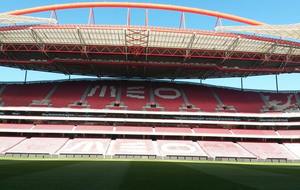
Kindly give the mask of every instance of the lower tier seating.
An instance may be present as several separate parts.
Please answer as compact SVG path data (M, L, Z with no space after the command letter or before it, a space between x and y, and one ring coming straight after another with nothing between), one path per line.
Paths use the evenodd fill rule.
M6 153L13 153L26 154L30 153L35 154L54 154L69 140L66 138L30 138L23 141L12 148L6 151Z
M256 156L255 156L244 149L236 143L231 142L211 141L198 141L198 142L203 149L210 157L217 158L256 158Z
M70 140L59 150L59 154L82 154L99 155L103 155L105 154L110 142L110 139L99 139L81 138L78 138Z
M297 158L288 151L288 149L281 144L275 143L266 143L248 142L239 142L240 145L248 151L250 152L259 158L264 159L285 159L292 160Z
M197 141L197 142L189 140L158 140L154 141L149 139L118 139L112 140L108 138L76 138L72 139L64 138L34 137L30 138L18 137L0 137L0 154L12 156L13 155L54 155L58 156L75 155L89 155L112 156L120 157L121 156L142 156L165 157L175 157L179 158L188 157L192 158L196 157L201 158L221 159L225 158L230 159L273 159L296 160L300 160L300 143L287 143L283 144L273 143L251 142L240 142L236 143L228 141Z

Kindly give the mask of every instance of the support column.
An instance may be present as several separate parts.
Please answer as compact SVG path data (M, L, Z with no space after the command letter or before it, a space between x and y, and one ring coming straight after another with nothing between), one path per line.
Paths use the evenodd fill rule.
M27 82L27 75L28 73L27 72L29 71L25 70L24 83L25 85Z
M243 78L242 76L241 78L241 82L240 80L241 84L241 91L244 91Z
M278 93L279 92L278 81L278 75L276 73L275 77L276 85L276 92Z

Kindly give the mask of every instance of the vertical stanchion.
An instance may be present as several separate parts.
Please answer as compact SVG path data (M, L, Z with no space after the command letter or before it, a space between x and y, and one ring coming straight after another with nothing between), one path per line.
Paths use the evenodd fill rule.
M278 83L278 75L276 73L275 77L276 81L276 92L278 93L279 92Z
M25 85L27 82L27 70L25 70L24 83Z
M241 91L245 90L244 89L243 82L243 78L242 76L240 81L241 83Z

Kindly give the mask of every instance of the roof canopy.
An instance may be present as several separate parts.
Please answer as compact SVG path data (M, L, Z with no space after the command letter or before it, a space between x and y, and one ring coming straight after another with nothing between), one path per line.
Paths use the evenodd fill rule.
M17 24L43 24L41 23L48 24L56 24L57 22L57 20L52 18L46 18L34 17L28 16L16 15L4 14L0 14L0 24L14 25Z
M284 38L292 38L298 40L300 40L300 23L296 23L298 24L278 25L265 25L267 24L256 26L218 26L216 27L216 31L222 32L227 31L234 32L251 33L265 35L270 36L274 36Z

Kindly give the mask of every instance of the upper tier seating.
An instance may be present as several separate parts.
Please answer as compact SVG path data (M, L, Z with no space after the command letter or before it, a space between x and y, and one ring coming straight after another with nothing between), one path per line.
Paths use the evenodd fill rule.
M231 142L213 141L198 141L199 144L206 153L210 156L214 158L218 157L221 158L223 157L228 158L252 158L256 158L256 156L255 156L241 147L239 144Z
M175 85L169 85L165 85L164 86L158 85L153 85L152 90L153 88L154 100L157 104L158 102L159 107L163 107L163 110L166 111L180 111L180 109L184 104L183 94L182 93L179 88Z
M262 98L265 102L265 106L263 108L265 112L276 112L291 111L298 110L298 106L299 108L297 101L296 96L295 94L285 93L278 94L276 93L262 93Z
M1 99L5 107L6 106L48 106L48 104L43 104L42 101L47 95L50 91L53 85L51 83L41 84L17 84L7 85L1 95Z
M161 156L195 156L206 157L208 156L201 148L196 142L179 140L157 140L157 143L159 151Z
M185 85L181 87L185 93L190 104L198 108L202 111L209 112L215 112L217 107L218 103L209 87L201 86Z
M19 143L25 139L24 137L0 137L0 153L4 153L11 148Z
M156 151L153 144L152 140L131 139L130 139L118 139L111 141L110 146L107 153L109 155L157 155Z
M266 143L248 142L239 142L240 145L250 152L255 155L259 158L264 159L286 159L290 160L295 159L295 156L290 153L287 148L282 145L283 144L273 143Z
M245 92L234 90L225 89L219 88L214 89L214 90L217 94L222 102L225 106L232 106L234 107L236 112L252 112L257 113L261 112L261 110L264 104L259 94L260 93L250 92Z
M186 84L159 82L121 81L67 81L61 82L23 84L6 84L0 86L0 106L36 106L49 107L106 109L148 110L159 111L194 111L217 112L246 112L253 113L282 111L283 112L299 110L298 101L298 95L289 93L269 93L242 91L205 86Z
M136 84L128 82L122 82L120 86L121 92L120 102L122 102L126 108L126 109L131 110L144 110L146 105L150 103L150 88L148 85L141 82Z
M74 83L70 82L65 82L67 83L61 83L57 85L57 88L51 97L51 103L52 107L79 107L84 106L85 102L81 102L81 99L87 89L88 85L88 83L82 82L78 82Z
M25 154L29 153L34 154L55 154L57 150L58 150L69 140L66 138L31 138L23 141L7 151L6 153L18 153Z
M58 151L60 155L61 154L88 154L99 155L103 155L105 154L110 142L110 139L101 139L81 138L77 138L75 139L70 140Z

